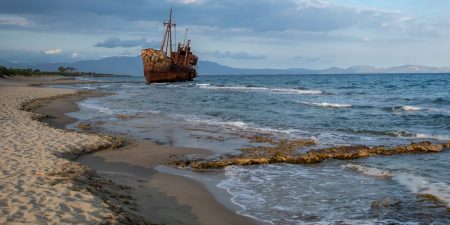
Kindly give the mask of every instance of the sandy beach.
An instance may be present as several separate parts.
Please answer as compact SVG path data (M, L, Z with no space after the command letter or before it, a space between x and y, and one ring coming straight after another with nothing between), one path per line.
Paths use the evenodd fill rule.
M87 97L99 95L92 92L78 93L73 90L42 87L37 87L33 84L69 83L78 82L54 77L0 79L0 125L1 133L0 144L1 156L0 190L0 224L186 224L255 224L250 218L240 216L218 203L201 184L185 178L158 172L154 167L165 164L174 158L188 154L208 154L208 150L170 147L161 146L149 141L132 140L125 137L124 147L118 148L122 143L119 138L102 134L86 133L61 129L75 120L64 113L79 110L75 102ZM79 159L82 164L73 160L90 152L96 152L89 157ZM92 165L92 169L81 164Z

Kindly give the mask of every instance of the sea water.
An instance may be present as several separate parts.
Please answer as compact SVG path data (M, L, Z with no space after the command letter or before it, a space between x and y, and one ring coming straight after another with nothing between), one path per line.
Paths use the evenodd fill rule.
M346 145L391 146L407 144L420 141L444 142L450 140L450 74L372 74L368 75L263 75L229 76L200 76L191 82L154 84L146 85L141 77L119 78L91 78L95 80L115 81L111 83L81 84L75 87L82 89L95 89L113 93L106 97L88 99L79 103L82 111L73 115L91 122L110 132L152 140L165 145L206 148L213 150L217 154L236 154L240 148L251 146L251 142L243 137L254 135L270 135L280 138L294 139L303 138L315 139L319 144L314 148ZM450 224L450 154L448 150L441 153L366 158L348 161L331 160L317 165L290 165L284 164L249 166L229 166L224 171L225 178L217 184L217 188L226 190L231 196L231 201L239 207L238 213L276 224ZM129 116L126 120L116 118L117 113Z

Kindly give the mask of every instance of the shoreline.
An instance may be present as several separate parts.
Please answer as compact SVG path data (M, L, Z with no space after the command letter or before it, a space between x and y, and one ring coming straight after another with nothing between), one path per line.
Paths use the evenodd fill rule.
M159 165L164 165L174 160L175 155L181 156L195 154L210 154L210 150L161 146L147 140L138 140L128 137L119 137L125 139L125 146L117 148L112 151L97 151L80 157L76 162L86 165L98 172L101 176L121 185L131 186L130 194L135 200L137 210L133 212L154 222L164 224L259 224L256 220L240 215L218 202L202 183L182 176L160 172L154 168ZM91 91L72 96L56 98L46 102L39 107L33 110L33 112L49 115L41 120L57 128L64 128L69 124L74 123L78 120L65 114L79 110L77 103L89 97L100 97L106 94ZM189 194L185 191L189 189ZM123 168L131 168L130 170Z
M75 157L93 151L116 147L120 143L113 137L97 134L87 134L51 127L39 121L42 115L28 111L40 102L64 96L76 96L75 90L50 88L41 88L30 86L37 81L49 83L60 78L59 76L46 76L37 78L16 77L9 79L1 79L0 86L0 124L1 134L0 143L2 154L0 176L0 224L72 224L76 223L89 224L110 223L119 224L153 224L144 218L134 214L130 211L130 207L118 207L119 203L126 200L129 191L125 188L97 175L95 171L72 161ZM107 191L111 196L105 195Z

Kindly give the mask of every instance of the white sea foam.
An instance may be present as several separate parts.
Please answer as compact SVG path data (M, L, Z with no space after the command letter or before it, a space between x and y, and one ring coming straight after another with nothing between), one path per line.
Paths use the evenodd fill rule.
M394 172L387 170L355 164L348 163L342 166L344 168L352 169L365 175L379 177L387 177L392 179L409 189L412 193L420 195L432 195L440 201L448 205L446 206L450 208L450 187L447 183L443 182L432 182L428 180L428 179L418 175L405 172Z
M121 84L121 87L126 88L135 88L138 86L128 85L123 84L122 86Z
M426 139L432 139L437 140L446 141L450 140L450 138L449 136L441 135L436 135L421 133L416 133L405 131L397 131L395 132L387 132L387 134L395 136L395 137L415 139L415 138Z
M227 126L239 128L243 129L247 129L249 127L247 123L240 121L222 121L211 119L207 120L203 119L198 120L196 119L191 119L191 122L197 122L206 123L210 125L219 126Z
M350 104L335 103L321 102L323 103L306 102L302 102L300 103L309 105L322 107L329 108L345 108L352 107L352 105Z
M250 126L248 124L242 121L223 121L216 118L209 117L205 116L189 115L178 114L174 114L170 116L172 116L186 121L195 124L203 124L216 126L225 127L232 127L244 129L246 129Z
M93 90L97 88L93 87L82 87L81 89L89 90Z
M364 166L357 164L355 164L349 163L344 165L341 167L351 169L364 174L366 175L378 177L390 177L394 176L394 173L391 172L386 170L382 170L377 168L372 167Z
M221 120L217 118L206 116L190 115L176 114L172 114L173 117L184 120L190 123L198 125L204 125L208 126L221 127L226 129L237 130L248 131L267 134L271 134L273 133L289 135L293 137L303 132L299 130L295 129L281 129L266 127L259 126L253 123L249 123L242 121L238 120L232 121L227 121Z
M419 107L409 106L402 106L401 109L405 111L418 111L423 109Z
M432 139L446 141L450 140L450 137L449 136L439 135L432 135L428 134L416 133L414 136L417 138Z
M447 205L447 207L450 207L450 188L449 184L442 182L432 182L423 177L408 173L402 173L404 172L395 174L394 180L408 188L411 192L416 194L423 195L431 195L433 196Z
M286 89L278 88L274 88L272 89L268 89L277 92L285 92L289 93L304 94L319 94L323 93L322 91L318 90L308 90L292 89Z
M422 177L412 173L365 166L351 163L343 166L344 168L358 172L366 176L357 176L347 171L338 172L334 166L316 167L289 165L268 165L251 167L229 166L225 170L226 179L219 183L216 187L224 189L232 196L232 202L243 209L237 212L242 215L248 214L261 219L270 220L276 224L382 224L386 223L419 224L413 216L410 221L396 221L393 217L383 221L378 218L354 219L348 219L355 211L349 209L357 209L359 213L371 211L371 203L375 200L387 196L395 198L398 193L395 189L385 189L399 185L404 186L413 194L424 195L432 195L442 203L449 204L449 198L450 192L449 185L444 182L433 182L427 178ZM321 221L305 221L303 217L312 216L318 216ZM380 181L370 177L376 177L393 180L379 186ZM345 191L338 187L345 186L350 178L355 185L350 185ZM331 212L328 209L338 203L339 209ZM339 196L332 192L334 188L339 189ZM400 187L402 194L407 190ZM306 180L315 182L301 182ZM370 196L366 193L375 194ZM382 193L387 190L391 191Z
M322 91L318 90L304 90L288 88L277 88L257 87L237 86L216 86L208 84L207 84L202 85L198 84L196 85L200 87L199 88L211 89L220 90L226 90L239 91L250 92L255 91L266 92L284 94L319 94L323 93Z
M196 84L196 86L210 86L210 84L208 83L198 83L200 84Z
M401 111L418 111L423 110L422 108L414 106L410 106L407 105L403 106L394 106L390 108L387 109L390 111L396 112Z
M111 115L114 114L114 111L111 109L95 104L87 102L81 102L78 104L82 107L86 108L93 109L102 113L109 114Z

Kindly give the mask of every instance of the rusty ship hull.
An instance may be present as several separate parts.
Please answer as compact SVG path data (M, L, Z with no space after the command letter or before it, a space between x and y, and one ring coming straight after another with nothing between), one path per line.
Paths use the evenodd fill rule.
M144 68L144 76L147 83L164 82L169 82L190 81L194 79L197 75L195 66L197 62L197 57L189 52L185 52L181 51L172 53L173 58L168 56L163 52L158 50L152 49L143 49L141 53L141 57L143 62Z
M144 76L147 83L169 82L191 81L196 77L196 71L192 69L184 68L180 68L177 66L173 66L175 67L171 70L167 72L157 72L150 70L144 70Z
M176 51L172 51L172 27L177 26L172 20L172 10L170 10L169 20L164 23L165 29L162 41L161 47L159 50L151 48L143 49L141 51L141 56L144 68L144 76L147 83L168 82L191 81L197 76L196 68L198 57L191 52L190 40L186 40L187 30L186 31L183 43L178 43Z

